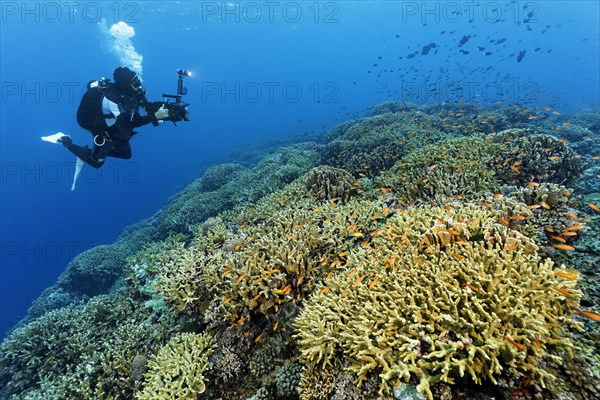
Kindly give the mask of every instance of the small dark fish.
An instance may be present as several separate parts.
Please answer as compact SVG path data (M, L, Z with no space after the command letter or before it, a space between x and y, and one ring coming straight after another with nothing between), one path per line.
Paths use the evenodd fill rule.
M430 43L422 48L422 50L421 55L425 55L429 54L429 52L433 49L437 47L438 46L434 43Z
M464 35L460 41L459 43L459 47L467 43L471 37L470 35Z
M407 59L414 58L416 55L416 53L412 53L406 56Z
M496 45L500 44L506 41L506 38L501 38L503 39L500 39L496 41Z
M492 55L492 52L485 52L484 55L487 56Z
M397 38L401 37L397 34L394 36Z
M468 55L469 53L470 52L462 49L461 48L460 52L465 55Z
M378 59L381 60L382 58L382 56L378 56Z
M520 63L523 59L525 55L526 51L524 50L520 52L519 53L519 54L517 58L517 62Z

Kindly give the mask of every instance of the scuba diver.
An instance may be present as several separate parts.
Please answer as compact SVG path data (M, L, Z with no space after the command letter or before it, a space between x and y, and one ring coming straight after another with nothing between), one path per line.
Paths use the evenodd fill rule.
M70 136L65 135L56 140L83 161L94 168L100 168L108 157L127 159L131 158L132 153L129 141L135 133L134 129L150 123L156 126L165 120L170 120L174 121L183 119L172 115L172 111L161 102L150 103L146 98L142 82L135 72L126 67L117 67L113 73L114 83L104 78L98 81L93 81L88 84L88 90L83 97L77 113L77 120L80 126L92 132L94 145L93 150L74 144ZM143 107L147 114L143 116L139 114L139 107Z

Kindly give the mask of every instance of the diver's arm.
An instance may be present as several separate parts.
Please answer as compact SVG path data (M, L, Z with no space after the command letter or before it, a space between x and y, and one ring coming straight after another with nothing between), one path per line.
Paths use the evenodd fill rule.
M153 123L154 124L158 122L158 120L154 113L148 114L143 116L136 112L131 114L129 121L131 123L131 127L134 128L140 127L145 125L149 123Z

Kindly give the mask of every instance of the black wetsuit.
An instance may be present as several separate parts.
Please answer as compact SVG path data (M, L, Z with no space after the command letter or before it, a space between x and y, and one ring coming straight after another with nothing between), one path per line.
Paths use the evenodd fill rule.
M92 151L86 146L80 146L70 143L65 146L84 162L95 168L100 168L108 156L128 160L132 155L129 139L136 133L133 129L151 123L156 124L157 120L154 114L141 116L138 111L144 98L140 96L126 97L119 93L113 85L106 92L102 102L102 114L96 118L92 132L94 140L94 147Z

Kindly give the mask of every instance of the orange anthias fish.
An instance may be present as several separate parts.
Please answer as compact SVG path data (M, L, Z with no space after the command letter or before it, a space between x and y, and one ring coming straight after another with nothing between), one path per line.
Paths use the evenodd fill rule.
M554 247L558 249L568 251L572 251L576 249L572 246L565 244L553 244L553 248Z
M361 276L357 279L353 285L353 287L355 287L359 286L365 277L367 275L363 275Z
M591 203L588 204L590 208L591 208L595 211L600 212L600 207L595 204Z
M578 310L577 313L578 314L586 317L597 322L600 322L600 315L596 313L589 311L582 310Z
M330 287L326 286L324 287L317 293L322 294L323 294L330 290Z
M568 297L572 296L572 294L566 290L558 288L551 288L553 289L559 293L563 295Z
M514 346L519 350L523 350L524 348L524 346L518 343L509 337L508 336L504 336L504 339L508 341L508 342Z
M569 279L577 279L577 275L574 274L561 271L556 271L558 272L554 272L554 275L562 277Z

